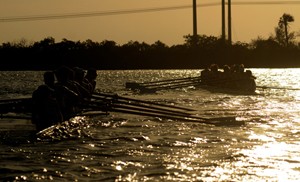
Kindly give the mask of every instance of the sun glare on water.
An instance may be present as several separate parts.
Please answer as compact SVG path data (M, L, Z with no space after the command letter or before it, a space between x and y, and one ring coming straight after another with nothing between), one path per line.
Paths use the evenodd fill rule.
M300 161L300 157L296 158L292 157L294 152L298 152L300 149L299 145L292 144L288 144L284 142L273 142L268 142L262 145L258 145L253 148L249 149L242 150L241 152L245 157L245 161L240 161L235 165L245 168L247 167L247 173L253 175L262 179L268 179L278 181L293 181L299 177ZM262 170L263 167L266 170ZM243 166L246 164L247 166Z
M260 74L260 70L256 70L259 75L260 75L257 80L257 85L268 85L275 88L263 92L266 94L261 98L264 102L256 102L257 105L261 104L259 111L256 114L260 115L261 120L265 122L261 123L253 123L256 125L247 133L249 134L248 139L254 144L237 152L241 156L239 160L230 166L237 169L238 173L248 174L243 179L255 180L264 179L267 181L296 181L300 179L300 157L295 157L300 150L300 147L298 139L300 134L300 120L299 116L300 104L300 69L273 69L272 73L265 72Z

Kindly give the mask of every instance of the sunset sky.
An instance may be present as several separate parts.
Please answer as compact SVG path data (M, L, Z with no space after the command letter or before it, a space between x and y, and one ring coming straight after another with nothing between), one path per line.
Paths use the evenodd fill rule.
M84 41L88 39L99 42L106 40L112 40L121 45L126 43L131 40L135 41L144 42L151 44L159 40L168 45L182 44L184 41L183 35L193 34L192 15L192 0L0 0L0 43L18 41L22 39L28 40L29 42L38 41L50 36L55 38L56 42L60 42L64 38L74 41ZM291 24L291 31L300 32L300 1L277 0L232 0L232 36L233 42L240 41L249 43L253 39L259 37L266 38L275 33L274 29L277 25L279 18L285 13L291 14L295 18L295 22ZM221 0L197 0L197 4L200 5L197 9L198 15L198 34L220 36L221 32ZM16 17L24 18L29 21L15 21ZM74 15L77 17L67 19L66 15ZM31 19L34 17L45 17L41 20ZM50 19L54 15L58 15L59 19ZM80 16L83 14L93 14L90 16ZM160 10L160 8L165 8L169 10ZM190 9L186 7L190 5ZM107 12L115 12L112 14ZM285 4L278 4L281 2Z

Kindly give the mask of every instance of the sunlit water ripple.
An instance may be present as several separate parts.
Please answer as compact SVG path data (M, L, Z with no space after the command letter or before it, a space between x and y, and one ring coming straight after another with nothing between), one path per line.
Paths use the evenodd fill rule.
M208 91L200 88L186 88L160 92L156 94L137 94L125 89L125 83L135 81L139 82L193 76L198 76L200 70L133 70L117 71L99 71L97 83L98 91L118 93L123 96L169 104L190 107L196 110L195 114L205 117L235 116L240 120L246 121L246 125L238 126L229 126L225 124L220 126L209 125L193 122L186 122L116 113L112 113L108 116L100 116L89 118L76 117L73 123L63 126L45 138L36 139L31 137L28 126L29 121L21 121L1 119L0 168L0 179L4 181L23 180L34 181L39 180L68 181L296 181L300 180L300 90L278 89L258 89L256 95L242 95ZM42 81L42 72L26 72L0 72L2 88L0 92L0 98L12 98L30 96L32 92ZM291 88L300 88L299 69L251 69L257 79L257 85L278 88L286 87ZM69 128L66 132L63 128Z

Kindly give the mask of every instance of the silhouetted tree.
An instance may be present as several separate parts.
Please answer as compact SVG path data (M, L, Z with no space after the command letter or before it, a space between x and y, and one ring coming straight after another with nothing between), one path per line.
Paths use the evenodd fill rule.
M267 50L272 50L272 51L281 49L281 47L279 43L275 41L272 37L267 38L269 39L264 39L260 37L258 37L258 38L251 41L250 45L251 49L260 50L264 51Z
M55 39L52 37L48 37L44 39L39 42L35 42L33 45L33 47L41 49L45 49L50 47L51 46L55 45Z
M290 32L289 30L289 26L291 22L294 22L294 17L292 15L284 13L280 18L278 24L278 25L275 29L275 39L282 45L286 47L290 45L295 38L295 32Z
M219 66L226 64L237 64L242 63L248 66L255 67L300 67L300 44L293 43L294 37L294 33L289 31L289 23L294 21L291 15L285 14L281 17L277 28L276 36L271 36L267 39L259 37L251 42L250 44L239 42L234 43L230 46L224 43L220 37L201 35L194 36L190 35L184 36L185 43L178 45L168 46L161 41L157 41L150 45L144 42L130 41L123 45L119 45L115 42L110 40L105 40L101 42L95 42L89 39L83 42L64 39L60 42L56 43L54 37L47 37L39 42L31 43L22 38L19 42L9 42L0 44L0 69L7 70L54 69L61 65L77 66L85 68L93 67L97 69L195 69L204 68L213 63L219 64Z
M82 42L83 45L85 49L96 49L100 47L100 43L92 41L93 40L87 39L86 41Z

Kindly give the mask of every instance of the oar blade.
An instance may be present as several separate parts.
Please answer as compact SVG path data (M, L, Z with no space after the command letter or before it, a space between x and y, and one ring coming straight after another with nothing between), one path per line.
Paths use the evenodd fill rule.
M212 124L218 126L241 126L246 124L245 121L240 121L235 118L237 117L217 117L213 118L210 118L206 120L209 124Z
M296 88L282 87L268 86L256 86L257 88L266 89L273 89L288 90L300 90L300 88Z

